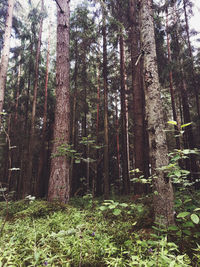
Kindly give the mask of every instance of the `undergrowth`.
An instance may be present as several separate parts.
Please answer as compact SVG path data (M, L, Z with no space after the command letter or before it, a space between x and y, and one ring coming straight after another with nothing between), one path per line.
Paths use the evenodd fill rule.
M0 266L4 267L9 266L67 266L95 266L114 266L118 267L133 266L156 266L160 267L187 266L192 266L192 258L185 254L185 250L179 251L178 242L176 245L174 240L168 240L166 232L158 231L152 228L152 215L151 208L144 205L144 199L135 203L128 201L113 200L103 201L99 199L93 200L90 195L80 198L76 198L72 199L69 205L62 205L58 203L50 203L38 200L28 201L9 202L7 212L5 202L0 202L0 225L7 219L0 237ZM197 265L200 260L198 254L200 249L196 245L193 257ZM175 233L171 230L172 238Z

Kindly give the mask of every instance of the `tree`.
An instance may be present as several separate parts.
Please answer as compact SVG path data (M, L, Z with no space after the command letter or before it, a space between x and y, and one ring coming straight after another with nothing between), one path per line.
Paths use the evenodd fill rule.
M57 46L56 69L56 104L55 111L54 134L54 140L53 145L51 165L51 169L48 192L48 200L52 201L56 199L66 204L69 200L70 190L70 185L69 168L70 170L69 159L66 155L60 155L58 150L61 145L68 145L70 136L70 112L69 89L69 17L70 15L69 2L64 0L57 1Z
M148 160L148 147L145 119L145 111L144 109L145 103L141 68L142 62L142 54L139 33L138 12L137 5L135 0L129 0L129 9L130 31L130 35L131 57L132 80L133 100L133 117L134 129L133 127L134 135L134 159L135 163L134 168L140 170L139 175L140 177L142 173L147 178L148 176L149 163ZM144 193L145 189L144 185L140 183L135 183L134 190L135 194L140 194Z
M140 20L141 40L144 53L144 61L143 70L145 90L146 110L146 114L148 126L149 142L149 147L151 158L150 157L151 167L151 174L153 178L154 202L154 212L156 221L161 223L166 226L174 223L173 204L173 191L171 181L166 175L166 174L161 168L168 165L168 151L166 141L166 136L164 130L164 122L162 110L162 105L160 91L160 87L158 75L158 71L156 61L156 52L152 5L152 1L146 0L141 1Z
M103 1L102 5L102 9L103 23L102 27L103 45L103 69L104 89L104 194L105 198L108 198L109 194L109 150L108 145L109 147L108 130L108 82L107 78L108 74L107 65L107 40L106 21L106 15L105 4Z
M39 69L39 62L41 45L42 35L43 21L44 1L45 0L42 0L41 5L41 14L39 30L38 41L36 54L35 73L34 87L33 98L32 108L31 123L30 136L28 152L28 167L26 180L24 182L24 189L23 194L30 194L32 191L32 187L31 183L32 177L32 171L33 151L34 144L35 124L36 111L37 103L37 93L38 89Z
M1 62L0 73L0 125L1 123L1 118L3 110L4 98L5 88L7 71L8 67L9 54L10 48L10 41L12 25L13 12L14 2L16 1L12 0L8 0L8 5L6 22L5 27L4 42L2 52Z

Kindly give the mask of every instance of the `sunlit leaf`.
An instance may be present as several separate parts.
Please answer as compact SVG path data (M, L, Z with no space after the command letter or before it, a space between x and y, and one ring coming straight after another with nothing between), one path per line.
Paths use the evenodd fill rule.
M199 217L195 214L191 214L191 216L190 216L192 221L196 224L200 223L199 222Z

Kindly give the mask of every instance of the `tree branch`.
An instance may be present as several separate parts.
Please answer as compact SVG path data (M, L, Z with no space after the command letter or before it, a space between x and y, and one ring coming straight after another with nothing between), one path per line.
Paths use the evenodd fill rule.
M59 3L58 4L58 0L55 0L56 3L60 9L60 12L63 13L64 13L64 12Z

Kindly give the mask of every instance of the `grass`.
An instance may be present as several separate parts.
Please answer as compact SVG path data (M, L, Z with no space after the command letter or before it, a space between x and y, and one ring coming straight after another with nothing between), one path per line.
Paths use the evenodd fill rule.
M62 205L58 203L50 203L38 200L29 202L23 200L16 202L9 202L7 219L0 239L0 266L4 267L9 266L65 266L77 266L81 267L98 266L114 266L118 267L123 266L158 266L162 267L175 266L192 266L188 255L181 255L176 244L172 242L168 242L165 235L155 234L151 228L152 222L151 208L145 206L142 202L134 203L127 201L112 200L104 203L100 200L93 201L89 195L83 198L76 198L72 199L69 205ZM4 221L7 213L5 202L0 202L0 228Z

